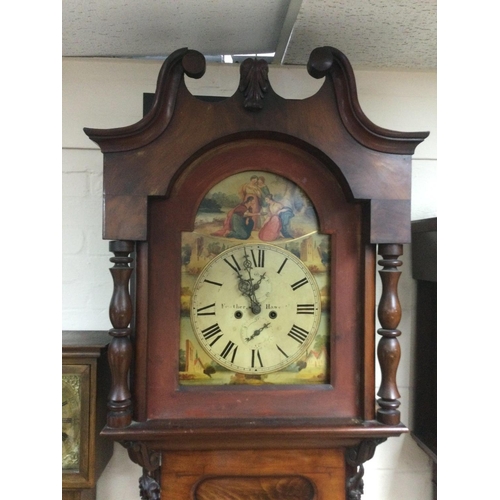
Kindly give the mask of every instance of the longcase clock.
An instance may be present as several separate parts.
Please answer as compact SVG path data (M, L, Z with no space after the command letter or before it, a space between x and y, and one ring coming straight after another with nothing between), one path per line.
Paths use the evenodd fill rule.
M84 129L104 154L104 238L110 240L114 290L110 307L111 322L109 356L112 377L104 435L125 445L132 460L144 467L139 487L142 499L190 498L359 499L363 490L363 463L372 457L378 443L408 431L400 419L396 373L400 354L398 325L402 314L396 291L403 244L410 241L410 197L411 155L428 134L395 132L377 127L364 115L358 103L353 72L344 54L329 46L312 51L307 70L312 77L325 79L318 93L305 100L286 100L272 91L265 61L248 59L241 64L240 85L232 97L216 102L200 101L185 88L184 77L201 78L205 72L205 60L199 52L182 48L169 56L160 72L153 107L140 122L127 127L107 130ZM383 290L377 312L380 323L378 346L375 336L375 281L378 253ZM375 349L383 378L375 401Z

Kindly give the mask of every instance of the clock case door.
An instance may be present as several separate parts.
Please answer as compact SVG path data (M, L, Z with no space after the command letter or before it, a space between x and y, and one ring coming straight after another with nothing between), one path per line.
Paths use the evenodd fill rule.
M354 75L346 56L330 46L313 50L307 67L311 77L325 79L318 93L305 100L286 100L275 94L269 82L267 63L249 59L240 65L240 85L233 97L217 102L207 102L192 96L184 84L184 77L201 78L206 70L202 54L184 48L173 53L162 66L152 109L139 123L118 129L84 129L104 152L104 238L110 240L115 288L110 308L111 323L110 363L114 376L108 404L108 424L104 433L118 440L154 440L158 449L183 449L254 446L258 432L260 445L295 446L299 443L322 447L399 434L407 430L399 421L396 379L400 309L396 289L403 243L410 242L411 154L429 133L396 132L377 127L364 115L358 103ZM317 211L321 232L331 236L331 275L330 382L316 387L180 387L178 381L179 351L179 298L181 255L181 231L192 231L195 214L207 190L228 175L256 169L281 175L304 189ZM382 257L383 292L378 312L382 328L378 352L382 374L379 410L375 410L375 274L377 250ZM132 299L129 295L129 281L134 269Z
M373 310L373 297L365 298L364 281L365 263L365 246L361 244L362 204L348 203L336 178L323 164L294 146L264 139L246 139L217 147L188 165L176 182L169 197L150 200L148 248L139 243L138 275L147 264L148 285L136 296L139 315L144 308L147 319L147 341L137 345L138 350L145 349L147 362L144 367L148 380L156 380L155 384L146 384L145 419L228 418L240 419L279 418L327 418L348 419L365 417L363 389L356 376L363 372L362 351L366 331L360 306L371 301ZM317 212L321 232L329 236L331 249L330 278L330 352L331 368L328 384L300 386L280 386L264 385L257 387L236 385L216 387L179 385L178 374L173 372L172 366L178 367L180 308L181 233L194 230L194 220L200 203L209 188L231 175L257 167L266 174L277 174L290 180L304 189ZM373 255L369 252L368 260L373 274ZM366 416L373 418L372 402ZM208 179L204 172L210 172Z

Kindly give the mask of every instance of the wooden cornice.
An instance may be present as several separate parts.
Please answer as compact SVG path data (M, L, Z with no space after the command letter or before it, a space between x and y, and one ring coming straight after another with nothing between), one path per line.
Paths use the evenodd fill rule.
M148 198L154 196L169 196L174 182L187 167L203 157L208 158L222 150L253 140L255 145L250 154L255 156L266 140L305 153L319 160L336 175L348 198L370 203L369 240L373 243L410 242L411 157L416 147L428 136L428 132L398 132L379 127L371 122L362 111L358 100L354 73L345 55L331 47L320 47L312 51L308 65L309 74L315 78L326 78L318 93L304 100L284 99L273 91L268 74L268 64L263 60L247 59L240 66L240 82L233 95L219 102L207 102L192 95L184 83L184 77L201 78L206 71L205 57L199 52L185 48L175 51L164 62L159 73L153 106L144 118L130 126L108 129L84 128L89 138L98 144L104 154L104 239L147 240L147 216Z
M429 134L428 132L400 132L379 127L369 120L362 110L358 100L354 73L346 56L337 49L330 47L322 47L312 50L307 67L309 74L314 78L326 77L333 89L337 99L339 115L345 128L356 141L367 148L380 152L406 155L414 153L415 149ZM103 153L123 151L127 151L145 146L157 138L168 126L173 116L178 93L184 74L192 78L199 79L204 75L206 68L204 56L198 51L182 48L172 53L164 62L159 73L153 106L149 113L136 123L125 127L106 129L83 128L88 137L99 145ZM281 98L273 92L267 78L268 69L266 62L248 59L242 63L239 90L245 93L245 101L244 106L246 110L262 109L264 94L269 91L268 99Z
M308 73L315 78L329 77L337 98L339 114L345 127L356 141L368 148L385 153L406 154L413 154L417 146L428 136L430 132L400 132L379 127L369 120L362 110L358 100L355 78L352 67L346 56L336 48L327 46L314 49L311 53L307 66Z
M90 139L99 145L103 153L126 151L145 146L157 138L167 128L174 113L178 90L184 74L196 79L200 78L205 74L206 64L204 56L196 51L183 48L175 51L164 62L159 73L154 102L150 112L137 123L125 127L105 129L84 128L84 131Z

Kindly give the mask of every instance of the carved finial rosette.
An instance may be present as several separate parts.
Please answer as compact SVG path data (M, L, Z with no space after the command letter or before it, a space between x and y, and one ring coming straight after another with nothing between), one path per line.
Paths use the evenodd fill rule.
M262 59L260 60L248 58L241 64L240 71L240 78L239 91L244 93L245 98L244 103L244 108L251 110L259 110L263 108L263 102L264 94L269 90L268 69L268 65L266 61Z

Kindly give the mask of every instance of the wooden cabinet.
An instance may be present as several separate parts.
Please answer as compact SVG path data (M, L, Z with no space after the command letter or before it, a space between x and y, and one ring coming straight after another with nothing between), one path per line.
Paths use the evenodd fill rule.
M359 498L363 490L363 463L372 457L377 445L408 430L400 420L397 375L401 311L397 291L403 245L410 242L411 155L428 134L390 131L374 125L360 110L353 71L345 55L330 46L313 50L307 69L312 78L325 78L319 93L301 101L284 99L272 91L267 62L247 59L240 66L240 86L231 98L213 102L196 98L188 91L183 78L202 78L206 61L200 52L183 48L171 54L162 67L152 107L140 122L115 130L84 129L104 154L104 239L109 239L114 287L110 308L112 327L109 360L113 376L108 401L107 423L102 433L126 447L131 459L142 466L141 495L143 499L187 498L194 488L196 499L249 497L265 492L272 498ZM374 300L377 257L382 284L382 298L377 308ZM382 381L375 401L375 356L381 367ZM375 333L375 315L382 325Z
M95 500L95 489L97 480L112 455L112 441L99 436L106 419L106 398L109 385L109 369L106 358L109 337L108 332L96 331L62 331L62 338L62 496L63 500Z

